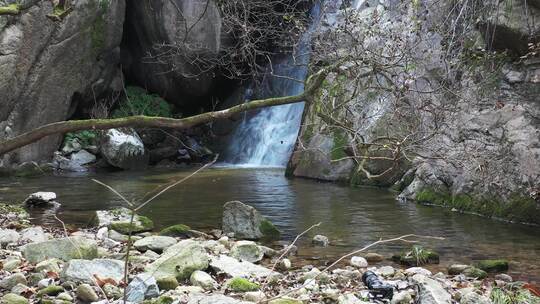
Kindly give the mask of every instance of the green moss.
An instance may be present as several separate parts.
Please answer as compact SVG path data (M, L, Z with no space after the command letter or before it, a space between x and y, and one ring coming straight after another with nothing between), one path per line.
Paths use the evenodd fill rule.
M514 195L506 201L501 201L497 199L479 198L475 198L466 194L461 194L453 195L445 191L438 191L429 188L425 188L416 195L416 201L420 203L428 203L451 208L455 208L461 211L477 213L489 217L499 218L516 222L520 222L540 225L540 205L532 198L519 195Z
M11 15L15 15L20 13L20 8L19 4L13 3L15 4L8 4L10 5L0 7L0 15L7 15L7 14Z
M151 117L159 116L160 117L172 117L172 107L162 98L156 94L151 94L142 88L134 86L128 86L126 89L126 97L121 102L118 108L112 112L112 118L117 118L140 115Z
M179 286L179 284L175 277L165 277L157 279L157 284L161 291L162 290L172 290Z
M345 152L345 148L347 147L348 143L346 135L341 131L340 130L336 130L333 134L333 146L331 152L331 159L334 160L340 159L346 157L347 155Z
M64 138L64 145L73 145L73 142L76 141L81 144L82 147L84 148L91 145L95 145L98 137L98 132L93 130L82 130L84 131L72 132L66 133L65 137Z
M142 304L170 304L174 303L174 299L172 297L163 295L155 299L147 300L143 301Z
M472 266L467 268L461 273L466 276L471 278L482 279L486 278L487 277L487 273L484 271L478 268Z
M29 303L28 299L19 295L11 293L8 293L2 297L0 302L6 304L25 304Z
M263 219L260 224L259 229L259 231L263 234L263 238L268 239L276 240L280 238L280 232L269 220L265 219Z
M38 293L35 295L39 298L40 298L46 295L51 296L55 296L64 291L64 288L61 286L52 285L39 290Z
M91 27L90 32L91 44L93 52L96 56L104 49L106 40L106 32L105 34L106 26L104 17L100 14L96 19Z
M260 286L259 284L253 283L248 280L244 278L232 278L227 284L228 289L235 292L244 292L255 291L259 290Z
M474 265L478 268L487 272L503 272L508 270L509 266L509 264L507 260L501 259L497 259L493 260L483 260L479 261Z
M140 223L140 225L144 231L148 231L153 229L154 228L154 224L152 220L149 218L145 216L140 216L140 214L137 218L137 219Z
M189 226L182 224L177 224L163 229L159 234L160 235L165 236L180 237L187 236L188 233L191 228Z

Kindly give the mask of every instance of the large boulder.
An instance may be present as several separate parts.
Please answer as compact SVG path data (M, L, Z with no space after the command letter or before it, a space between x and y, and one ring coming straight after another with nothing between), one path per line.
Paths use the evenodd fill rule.
M87 239L83 237L69 237L65 238L60 238L38 243L31 243L22 247L23 256L31 263L36 263L51 258L57 258L66 261L74 259L91 259L96 258L98 254L97 249L97 243L93 240Z
M231 201L224 204L224 209L222 223L222 229L224 233L234 233L236 238L251 239L269 238L274 239L279 238L280 233L271 222L266 219L254 208L239 201Z
M148 165L149 159L149 154L145 150L144 144L136 132L132 129L109 129L102 137L100 149L102 155L109 164L115 167L123 169L144 169Z
M130 56L130 62L126 64L126 74L148 90L160 94L176 104L186 106L193 102L195 96L203 96L209 93L214 83L215 74L210 71L203 71L196 62L215 59L221 48L222 27L220 13L215 1L197 0L143 0L132 2L127 9L126 22L130 30L127 34L126 49ZM161 57L156 56L167 52L169 55ZM170 49L173 44L176 48Z
M183 280L189 278L194 271L199 270L203 270L207 268L209 264L209 257L204 248L197 242L190 240L185 240L168 248L161 257L146 267L145 271L152 274L157 279L174 277L178 280Z
M0 82L0 139L10 138L40 126L50 123L68 119L76 108L84 103L93 104L94 98L109 88L112 81L118 76L119 48L122 37L125 9L125 0L108 1L90 0L71 1L72 11L60 17L56 14L63 9L54 7L54 1L34 1L20 1L21 12L15 16L0 15ZM61 141L60 134L46 138L0 158L0 165L8 165L27 161L50 160L54 151L58 149ZM0 5L17 2L1 0Z
M87 283L93 285L97 277L102 280L107 279L112 279L116 282L120 282L123 278L124 272L124 262L120 260L104 259L85 260L79 259L72 259L67 264L60 277L65 281L68 281L80 283Z
M410 279L416 284L417 284L420 290L419 295L420 303L425 304L451 304L452 302L450 293L447 292L439 282L424 275L420 274L416 274Z

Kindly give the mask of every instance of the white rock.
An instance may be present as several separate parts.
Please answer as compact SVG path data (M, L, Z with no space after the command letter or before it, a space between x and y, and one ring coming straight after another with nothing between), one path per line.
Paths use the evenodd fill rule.
M248 292L244 293L243 298L244 300L257 303L262 301L266 299L266 295L263 292L259 291L254 291L252 292Z
M75 259L69 261L62 274L61 273L61 278L66 281L70 281L83 283L94 284L94 274L104 279L109 278L119 282L123 279L124 269L124 262L119 260L105 259L83 260L79 259Z
M327 237L323 235L315 235L312 240L312 244L318 246L326 247L329 245L329 241L328 237Z
M227 274L231 277L256 278L261 278L266 277L273 274L279 274L274 272L267 268L245 261L241 262L234 258L225 255L221 255L217 257L212 257L210 265L215 271Z
M230 253L232 257L242 261L246 261L254 263L258 262L262 260L264 254L260 247L254 242L250 241L237 241L233 246Z
M368 267L368 263L366 259L362 257L357 256L353 256L351 259L350 264L353 266L360 268L364 268Z
M405 272L408 275L421 274L426 276L430 276L432 275L431 271L421 267L413 267L406 269Z
M43 229L41 226L37 226L33 227L27 228L21 231L21 240L25 242L43 242L48 240L48 238Z
M209 274L203 271L201 271L197 270L191 274L190 281L192 285L201 287L202 288L208 291L217 289L219 285L218 284Z
M74 163L78 165L84 165L95 162L96 160L96 156L90 153L85 150L81 150L79 151L74 153L70 156L70 160Z
M0 246L4 246L8 244L17 243L19 240L21 236L20 235L17 231L10 229L0 229Z
M394 275L395 271L395 269L391 266L384 266L379 268L375 271L379 274L383 276L390 276Z

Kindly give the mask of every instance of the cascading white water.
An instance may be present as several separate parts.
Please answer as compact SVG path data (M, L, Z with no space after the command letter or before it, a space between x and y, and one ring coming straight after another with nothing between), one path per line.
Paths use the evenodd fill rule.
M246 166L267 166L280 167L285 166L292 152L299 130L304 106L304 102L300 103L265 108L252 117L246 117L236 129L225 155L225 159L227 163ZM308 29L302 36L297 49L294 53L282 58L274 58L272 70L263 82L261 93L257 98L265 98L300 94L304 89L304 81L307 75L307 67L309 62L311 38L314 29L320 21L320 6L317 2L311 11L312 23ZM249 100L250 95L245 98Z

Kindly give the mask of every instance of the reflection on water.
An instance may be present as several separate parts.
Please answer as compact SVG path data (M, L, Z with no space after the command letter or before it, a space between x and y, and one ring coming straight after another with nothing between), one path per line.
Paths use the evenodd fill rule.
M310 248L308 236L300 250L300 255L330 258L377 240L407 234L429 235L446 237L444 241L424 241L424 245L436 249L441 255L441 268L453 262L468 263L475 259L492 258L507 258L513 261L510 274L526 279L540 281L540 237L538 228L504 223L469 215L458 214L445 209L398 203L391 192L372 188L352 188L300 179L288 179L283 176L283 171L276 169L235 169L215 168L203 172L168 192L141 211L154 220L158 228L173 224L184 223L198 229L219 228L221 224L222 204L231 200L240 200L254 206L275 223L284 233L284 238L291 239L315 223L323 222L316 232L329 236L334 245L323 249ZM130 199L136 199L172 178L187 174L188 172L154 171L137 172L118 172L83 175L60 176L32 179L0 179L0 201L22 201L29 193L37 191L55 191L62 205L58 216L67 223L85 226L91 219L93 210L106 209L122 205L122 200L89 179L96 178L112 186ZM388 255L401 251L411 244L388 244L373 250ZM52 218L34 214L36 220L48 224L58 225Z

